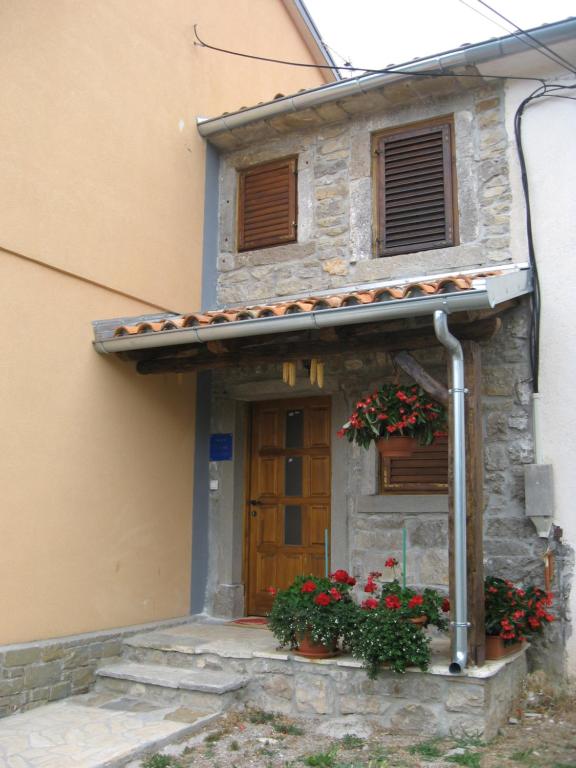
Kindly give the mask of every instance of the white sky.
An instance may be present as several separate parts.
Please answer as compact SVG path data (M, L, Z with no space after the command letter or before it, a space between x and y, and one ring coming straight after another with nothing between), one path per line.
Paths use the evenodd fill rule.
M324 42L335 52L348 59L355 66L366 68L383 68L391 64L397 64L457 47L465 43L472 43L507 34L513 29L476 0L451 0L304 0L319 30ZM576 15L576 0L547 0L543 3L533 0L487 0L490 5L519 26L525 29ZM476 13L472 7L491 18L492 22ZM335 55L335 59L339 64L344 60Z

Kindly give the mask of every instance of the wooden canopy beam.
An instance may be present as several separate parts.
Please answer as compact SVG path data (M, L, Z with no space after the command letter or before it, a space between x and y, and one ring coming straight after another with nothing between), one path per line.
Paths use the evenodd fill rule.
M414 357L405 351L401 351L393 356L393 361L401 368L429 394L437 401L446 406L449 404L449 395L448 390L445 385L433 378Z
M437 339L431 328L405 330L392 333L381 327L366 334L358 335L350 333L349 329L338 329L338 341L328 341L299 336L297 340L276 336L257 344L255 338L227 341L225 347L212 347L216 354L206 347L198 345L191 352L193 356L181 356L162 350L147 359L140 359L137 363L137 371L142 374L197 372L207 370L250 365L265 364L280 361L294 361L313 358L324 358L341 355L348 345L355 351L372 351L376 349L383 351L396 352L426 348L437 345ZM462 326L453 325L453 331L459 338L476 340L490 338L498 332L501 324L500 318L493 317Z

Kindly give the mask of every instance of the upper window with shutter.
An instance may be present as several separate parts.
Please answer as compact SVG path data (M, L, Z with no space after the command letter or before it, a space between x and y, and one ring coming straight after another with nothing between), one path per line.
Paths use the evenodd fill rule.
M377 173L377 212L378 226L377 239L379 256L391 255L451 246L457 244L457 233L455 209L455 184L452 154L453 123L449 118L382 133L376 138Z
M244 251L293 242L297 239L297 197L296 192L297 158L289 158L241 170L239 174L238 240L238 251Z

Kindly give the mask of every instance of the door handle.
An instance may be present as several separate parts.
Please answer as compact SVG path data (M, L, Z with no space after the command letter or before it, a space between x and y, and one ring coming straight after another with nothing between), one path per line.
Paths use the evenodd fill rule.
M262 501L253 499L250 499L249 503L253 506L260 506L264 503Z

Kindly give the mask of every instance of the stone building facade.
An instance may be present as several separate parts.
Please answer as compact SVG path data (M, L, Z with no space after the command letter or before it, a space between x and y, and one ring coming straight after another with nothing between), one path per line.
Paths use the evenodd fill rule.
M389 280L496 267L526 261L525 251L512 246L511 218L520 201L513 199L510 166L512 148L506 126L504 86L471 79L445 79L395 84L305 112L256 122L214 139L220 151L219 245L217 280L218 306L235 307ZM525 510L525 466L534 462L531 416L531 379L529 349L529 302L525 297L503 313L500 333L481 344L484 466L484 571L525 583L544 584L543 553L553 551L556 556L556 589L560 618L569 588L572 552L558 541L539 537ZM332 566L349 567L356 576L381 568L386 555L400 556L402 528L407 528L409 582L444 587L448 584L447 497L440 495L388 495L380 493L376 454L334 439L332 462L342 468L332 486ZM373 136L380 131L449 115L453 118L459 237L457 246L384 257L375 256L375 185ZM289 156L298 157L298 242L245 252L236 251L238 170ZM269 365L213 374L211 431L232 433L241 445L249 401L288 396L281 379L280 360ZM333 433L345 421L358 396L394 375L389 355L379 352L361 355L345 349L340 357L326 361L325 393L332 396ZM211 542L231 541L226 535L241 514L245 490L243 457L232 462L212 463L211 476L219 490L211 493ZM241 611L241 553L237 551L224 585L221 578L225 556L213 556L206 605L218 615ZM446 381L446 360L440 347L414 353L417 359L441 380ZM301 368L292 395L320 394L307 381L307 372ZM568 626L561 621L552 634L560 649ZM551 666L561 669L560 653L549 655ZM405 321L413 327L423 320Z

